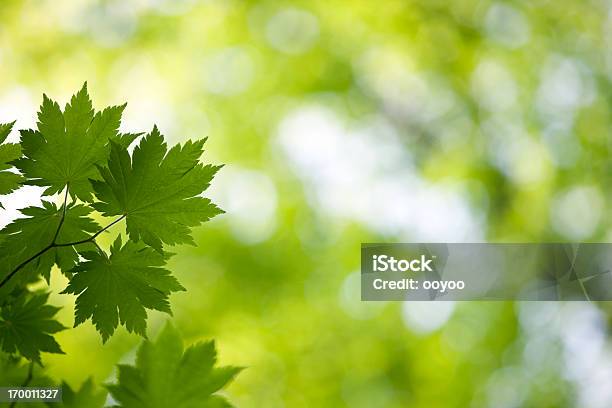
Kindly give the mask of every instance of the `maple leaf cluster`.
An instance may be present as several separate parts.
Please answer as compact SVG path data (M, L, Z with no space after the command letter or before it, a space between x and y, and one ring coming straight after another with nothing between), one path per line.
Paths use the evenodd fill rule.
M37 128L20 130L20 143L5 143L15 123L0 124L0 195L8 194L25 185L44 186L43 204L22 209L23 218L17 219L0 231L0 349L7 353L18 353L31 361L40 362L40 352L62 353L61 348L52 335L65 328L53 318L58 309L46 304L47 294L28 291L28 285L43 278L49 281L54 265L70 280L63 293L76 295L75 326L91 319L105 343L121 323L128 331L146 335L147 308L170 313L169 294L185 289L166 267L168 246L193 243L192 229L223 211L202 195L221 166L200 163L206 139L178 144L170 148L156 127L146 135L119 132L121 118L126 105L108 107L95 112L85 84L62 110L58 104L45 95L38 114ZM120 229L124 238L119 235L109 250L103 249L95 240L112 227ZM109 219L105 224L94 220Z

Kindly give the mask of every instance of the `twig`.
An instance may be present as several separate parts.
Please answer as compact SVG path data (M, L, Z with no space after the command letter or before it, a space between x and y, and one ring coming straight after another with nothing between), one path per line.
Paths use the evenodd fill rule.
M3 279L0 283L0 288L4 286L15 274L30 262L35 259L42 255L46 252L53 247L53 244L50 244L18 265L14 270Z
M122 215L122 216L112 222L91 236L86 239L81 240L67 243L57 244L53 244L52 247L61 247L77 245L94 241L100 234L108 229L125 218L125 215Z
M85 239L73 242L58 244L53 242L30 257L21 263L10 273L0 282L0 289L20 270L24 267L30 262L47 252L49 250L56 247L61 247L72 246L92 242L102 233L117 223L124 219L126 215L122 215L122 216L112 222L91 236Z

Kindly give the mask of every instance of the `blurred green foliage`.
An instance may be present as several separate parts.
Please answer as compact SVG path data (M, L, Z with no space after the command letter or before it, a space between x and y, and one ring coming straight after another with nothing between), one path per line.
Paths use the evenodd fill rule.
M610 188L611 27L608 4L600 1L429 1L249 1L141 0L131 1L7 0L0 6L0 123L16 119L19 128L33 125L41 92L67 97L86 80L102 106L127 101L125 131L149 131L152 121L174 142L208 136L209 161L225 164L212 193L227 213L197 231L198 248L182 247L171 268L188 291L171 297L176 323L190 341L215 337L222 363L248 367L228 389L228 399L240 407L516 407L606 407L612 396L604 373L612 363L607 345L607 305L545 303L377 304L359 302L359 243L382 241L607 241L611 235L607 204ZM115 363L132 359L139 339L122 331L103 346L90 324L57 335L66 356L42 356L49 375L77 387L91 374L99 384L113 377ZM62 324L71 325L73 298L53 294L52 304L67 306L59 313ZM160 329L164 317L154 314L150 336ZM57 273L52 280L55 294L66 284Z

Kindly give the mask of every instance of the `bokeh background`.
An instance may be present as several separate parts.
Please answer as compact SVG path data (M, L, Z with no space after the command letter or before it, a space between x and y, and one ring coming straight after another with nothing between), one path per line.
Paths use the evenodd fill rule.
M87 80L96 108L128 101L123 130L148 132L155 122L172 143L208 136L206 162L227 163L208 194L228 212L195 231L199 247L179 247L171 267L188 291L171 297L175 322L188 341L217 338L221 363L248 366L226 392L238 407L559 407L604 408L612 406L612 355L609 327L612 306L577 302L366 303L359 300L359 251L361 242L482 242L608 241L612 236L608 202L611 190L612 24L609 1L554 1L422 0L396 1L251 1L139 0L133 1L3 0L0 5L0 122L17 119L18 128L33 126L43 91L63 104ZM90 323L57 336L67 354L44 356L49 375L78 387L90 374L98 384L114 380L114 364L132 360L139 338L122 329L104 346ZM1 215L2 226L18 215L16 209L39 199L37 188L28 188L0 200L8 210ZM74 297L58 294L66 283L58 272L53 277L51 303L64 306L59 320L71 327ZM168 317L150 312L149 332L153 337Z

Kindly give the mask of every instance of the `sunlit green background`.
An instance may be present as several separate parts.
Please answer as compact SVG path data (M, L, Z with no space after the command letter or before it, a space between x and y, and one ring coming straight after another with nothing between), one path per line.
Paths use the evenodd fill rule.
M612 351L608 335L608 306L583 303L364 303L359 300L359 250L361 241L474 242L608 241L612 236L609 206L611 171L612 25L610 4L603 1L488 1L484 0L340 1L251 1L141 0L133 1L0 1L0 122L17 119L19 128L32 126L43 91L63 103L87 80L96 108L128 101L123 130L148 132L155 122L171 142L209 136L206 161L226 164L208 194L228 212L196 231L198 246L178 248L171 267L188 292L172 296L173 320L189 341L216 338L222 363L248 367L227 390L228 399L240 407L561 407L604 408L612 406ZM104 346L90 323L57 336L67 354L43 356L50 375L78 387L90 374L98 384L114 380L116 362L132 360L139 338L122 329ZM52 281L52 303L64 306L59 320L71 327L74 297L58 294L66 283L57 272ZM8 211L3 226L25 202L36 202L36 188L1 199ZM168 317L152 312L149 333L154 336Z

